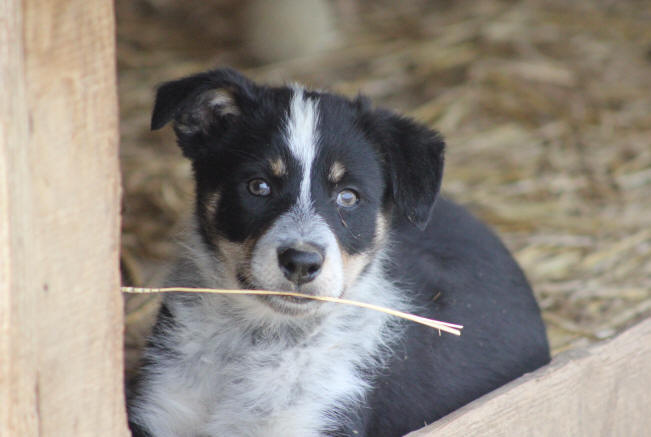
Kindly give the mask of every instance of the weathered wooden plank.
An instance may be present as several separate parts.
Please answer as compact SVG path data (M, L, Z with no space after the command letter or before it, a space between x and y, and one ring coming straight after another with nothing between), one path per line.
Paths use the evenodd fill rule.
M127 436L122 387L122 302L119 293L119 173L117 153L118 143L113 4L111 0L3 0L0 4L0 436Z
M531 374L526 375L470 404L423 429L409 434L409 437L481 436L555 436L651 436L651 319L647 319L612 340L583 349L569 351L555 358L551 364Z

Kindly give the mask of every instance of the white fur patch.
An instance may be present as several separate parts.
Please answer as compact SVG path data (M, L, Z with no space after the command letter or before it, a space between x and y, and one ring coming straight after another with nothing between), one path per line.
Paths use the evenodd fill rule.
M318 142L318 134L317 129L319 114L316 100L305 97L303 89L300 86L296 85L292 87L294 93L291 100L289 114L286 124L286 128L285 137L289 148L291 152L301 165L303 172L301 182L299 201L302 208L309 208L311 204L310 193L311 170L314 159L316 155L316 149Z

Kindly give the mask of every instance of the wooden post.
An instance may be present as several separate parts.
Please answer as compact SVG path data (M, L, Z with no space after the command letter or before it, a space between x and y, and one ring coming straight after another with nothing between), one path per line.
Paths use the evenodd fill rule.
M118 123L113 2L109 0L1 0L0 5L0 437L59 436L127 436L122 380L122 301L119 290L119 210Z
M585 349L571 350L555 358L551 364L519 379L483 397L421 430L411 433L407 437L422 437L491 436L495 437L528 436L554 437L559 436L651 436L651 319L647 319L614 339Z

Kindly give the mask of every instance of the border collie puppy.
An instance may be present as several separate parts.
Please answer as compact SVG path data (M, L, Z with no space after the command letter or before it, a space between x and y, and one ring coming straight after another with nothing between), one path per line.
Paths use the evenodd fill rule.
M435 131L385 110L371 108L363 97L352 100L326 92L309 91L299 86L273 87L257 85L233 70L223 69L199 74L163 84L157 92L151 127L157 130L173 119L179 146L192 163L196 182L196 209L194 224L166 285L171 286L284 290L363 301L465 325L462 337L440 334L428 327L398 321L385 314L350 306L288 297L167 293L146 350L137 388L129 400L130 423L135 436L169 437L246 436L282 437L347 436L399 436L425 425L549 360L548 346L538 307L524 275L497 237L459 206L437 196L442 178L444 142Z

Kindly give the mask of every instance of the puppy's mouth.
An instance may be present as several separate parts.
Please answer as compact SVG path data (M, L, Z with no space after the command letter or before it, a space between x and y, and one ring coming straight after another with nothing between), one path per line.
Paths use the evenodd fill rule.
M311 303L318 303L318 301L292 296L264 295L256 295L256 297L263 301L274 309L283 311L284 313L287 308L279 308L279 304L283 304L293 306L293 305L302 306ZM243 273L239 272L237 278L240 284L243 289L259 290L264 288L258 286L248 279ZM295 288L294 290L277 290L280 291L302 292Z

